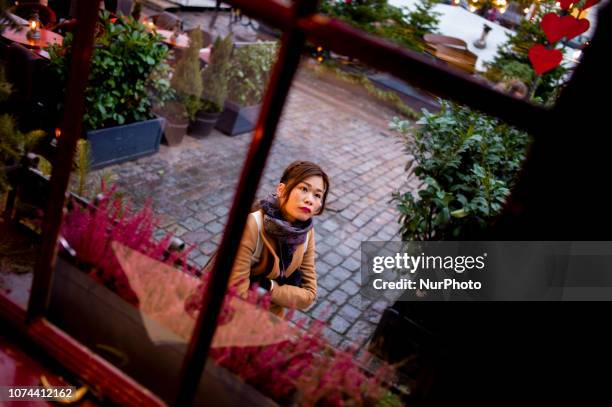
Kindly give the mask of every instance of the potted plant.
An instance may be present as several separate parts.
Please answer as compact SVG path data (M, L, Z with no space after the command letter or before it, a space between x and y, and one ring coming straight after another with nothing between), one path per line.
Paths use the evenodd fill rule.
M154 75L155 71L163 66L168 50L156 34L148 32L142 24L128 16L121 16L114 23L110 22L109 13L101 12L101 29L96 39L91 61L91 70L85 96L85 112L83 119L85 138L89 140L91 148L91 168L94 169L140 157L153 154L159 149L163 119L155 118L151 112L152 102L148 96L148 88L164 86L156 82L162 80L159 75ZM61 45L52 46L49 51L52 65L62 81L66 82L72 51L73 35L68 33Z
M221 115L217 123L216 128L228 135L232 136L251 131L255 126L266 86L277 54L278 47L276 42L258 42L242 46L235 50L229 75L229 84L228 97Z
M191 31L190 36L190 44L187 50L183 52L174 69L170 83L173 93L173 97L171 101L165 105L160 113L166 120L164 132L165 139L169 146L179 145L187 131L189 120L193 121L202 104L200 97L202 90L202 79L200 69L199 50L202 48L203 38L202 32L199 27Z
M230 34L224 38L217 37L212 48L209 63L202 71L202 76L203 88L201 101L202 106L195 119L191 124L190 130L190 134L196 136L204 136L208 135L216 123L221 114L225 101L227 97L229 78L228 74L231 66L231 56L233 48L233 44L232 35Z

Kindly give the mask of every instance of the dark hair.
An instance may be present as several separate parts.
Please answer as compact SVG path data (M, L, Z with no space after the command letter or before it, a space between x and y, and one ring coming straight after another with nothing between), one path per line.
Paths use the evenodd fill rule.
M288 197L291 192L299 183L312 176L319 176L323 179L324 189L320 210L316 215L322 214L325 208L326 200L329 189L329 180L328 176L319 165L308 161L296 161L287 166L280 180L281 183L285 184L284 196Z

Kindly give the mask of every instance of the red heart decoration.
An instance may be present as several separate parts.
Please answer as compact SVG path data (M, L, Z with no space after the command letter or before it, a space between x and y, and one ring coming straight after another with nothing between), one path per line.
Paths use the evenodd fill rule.
M563 56L562 51L555 49L549 49L540 44L535 44L529 51L529 58L534 69L537 74L541 75L546 72L555 68L561 63Z
M542 19L540 24L549 42L553 44L565 37L569 40L581 34L589 29L590 23L588 19L578 19L572 16L565 16L561 17L553 13L547 13Z

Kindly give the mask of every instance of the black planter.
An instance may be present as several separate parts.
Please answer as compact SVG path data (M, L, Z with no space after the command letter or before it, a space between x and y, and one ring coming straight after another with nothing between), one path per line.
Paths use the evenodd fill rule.
M151 120L103 129L90 131L86 133L86 139L89 141L91 150L91 169L96 169L115 164L154 154L159 150L164 119L160 118L151 119Z
M181 121L176 121L166 118L164 129L164 138L168 146L174 146L179 145L182 141L186 133L189 124L187 120Z
M224 109L215 127L226 135L232 136L252 131L255 128L261 105L258 105L243 107L235 103L227 101L225 104Z
M215 126L221 114L220 112L212 112L214 113L200 111L198 112L195 120L191 122L189 126L189 135L200 138L209 135L212 130Z
M92 350L100 355L171 404L176 396L182 363L188 344L172 341L161 343L153 343L145 326L145 320L148 327L156 329L157 333L167 338L177 337L163 326L143 315L135 308L107 288L94 281L86 274L64 259L59 257L56 264L47 318ZM266 397L227 370L211 362L206 364L198 389L194 405L209 405L214 399L214 405L227 406L241 405L248 406L263 406L278 407L277 403Z

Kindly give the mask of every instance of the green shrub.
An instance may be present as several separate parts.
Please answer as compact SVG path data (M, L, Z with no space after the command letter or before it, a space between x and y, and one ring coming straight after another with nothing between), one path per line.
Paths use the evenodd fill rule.
M177 62L172 76L171 85L176 92L178 101L183 105L189 119L194 120L198 111L202 106L201 96L203 89L202 77L200 70L200 65L199 52L203 44L203 39L202 32L199 27L191 31L189 47L184 52L181 57Z
M488 226L500 212L518 173L521 164L525 157L528 135L492 118L446 102L442 102L442 110L435 114L426 112L417 123L420 127L414 131L414 137L409 136L410 122L394 120L390 126L405 136L405 149L414 159L407 168L409 179L416 176L422 185L416 198L410 191L403 193L397 192L392 195L400 215L402 240L430 240L459 239L482 230Z
M28 133L24 134L18 130L14 118L6 113L0 116L0 192L6 191L9 187L5 171L7 166L13 164L17 164L27 153L32 151L34 148L45 135L45 132L41 130L35 130Z
M152 105L148 92L149 88L164 87L163 83L153 83L165 78L151 74L165 61L168 50L158 35L148 32L143 25L130 16L121 16L115 23L111 23L107 12L102 12L101 21L104 28L96 39L91 61L89 80L85 95L85 113L83 117L83 124L85 131L146 120L152 118L150 111ZM59 75L62 83L66 83L72 52L73 35L69 32L64 39L63 44L50 47L51 64Z
M403 10L389 4L387 0L354 0L349 2L333 0L325 0L321 7L321 12L344 21L358 28L416 51L423 51L424 45L422 38L423 34L436 31L439 23L439 14L432 11L432 7L436 4L437 0L419 0L413 10L405 8Z
M231 57L233 49L233 42L232 35L230 34L224 38L217 37L212 48L209 63L204 69L202 75L203 85L202 100L203 106L202 110L209 112L219 112L223 110L224 104L228 94L229 73L231 66Z
M240 47L235 50L231 62L231 66L229 76L229 85L228 100L243 106L250 106L259 104L262 100L269 77L278 52L278 46L276 42L259 42Z

